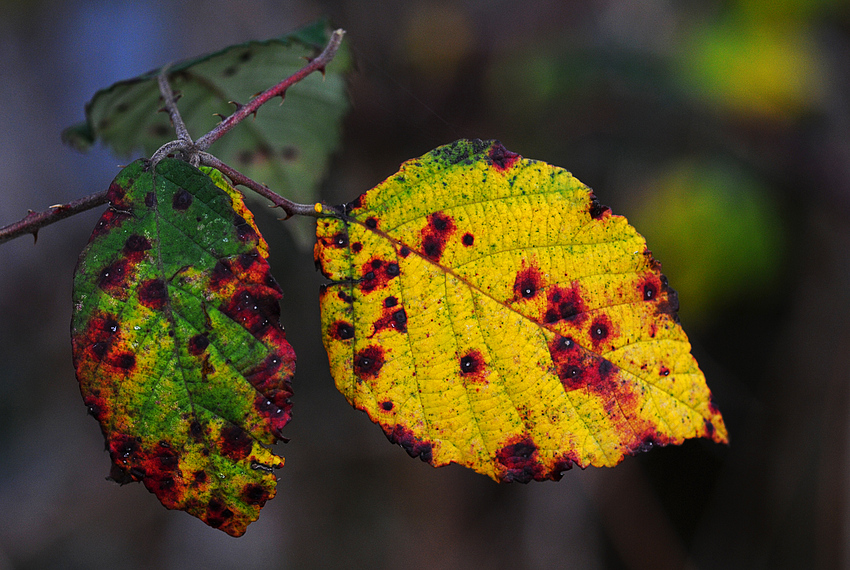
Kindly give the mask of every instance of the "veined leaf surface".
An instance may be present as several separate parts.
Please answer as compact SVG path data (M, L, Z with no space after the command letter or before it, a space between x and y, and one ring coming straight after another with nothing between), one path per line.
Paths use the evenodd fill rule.
M677 318L678 301L641 236L622 218L599 204L591 190L563 169L517 156L496 142L458 141L403 164L399 172L340 210L339 217L319 220L315 256L329 282L321 293L323 338L337 387L349 401L382 427L389 439L435 467L456 462L501 481L557 480L570 466L613 466L629 454L699 436L726 443L728 434Z
M142 481L167 508L184 510L233 536L241 535L276 491L275 469L284 463L263 445L276 442L290 417L290 382L296 359L279 323L281 290L269 273L266 246L240 196L217 171L206 169L206 174L182 161L165 159L155 167L141 159L124 168L109 188L110 207L99 221L79 261L74 280L72 338L75 367L86 406L101 425L113 464L111 478L118 482Z
M324 74L314 73L287 90L284 105L270 104L260 110L261 120L245 120L209 149L221 160L293 200L310 203L316 201L318 186L326 171L330 154L339 146L340 122L348 107L343 76L350 64L344 43ZM192 137L198 137L215 127L219 120L214 114L228 115L236 109L229 101L245 103L253 96L289 76L304 66L307 58L316 57L330 38L326 24L320 21L281 38L235 45L215 53L171 65L167 72L172 88L181 95L177 105ZM62 139L83 151L99 139L122 157L140 149L149 157L162 145L176 138L167 113L157 112L163 106L157 82L161 69L156 69L135 78L119 82L97 93L86 106L86 121L64 131Z

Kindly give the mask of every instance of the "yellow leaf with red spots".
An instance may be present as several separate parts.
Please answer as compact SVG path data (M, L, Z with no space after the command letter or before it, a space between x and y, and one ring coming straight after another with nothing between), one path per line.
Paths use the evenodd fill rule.
M391 440L435 467L456 462L500 481L556 480L573 465L614 466L627 454L700 436L726 443L727 431L677 318L678 300L642 238L626 220L600 205L592 191L563 169L517 156L496 142L458 141L403 164L399 172L318 224L315 256L329 282L321 292L323 338L337 387L353 406L365 411Z

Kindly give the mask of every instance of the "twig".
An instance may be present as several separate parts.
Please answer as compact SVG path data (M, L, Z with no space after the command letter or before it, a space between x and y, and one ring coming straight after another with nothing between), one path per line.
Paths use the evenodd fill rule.
M304 67L289 77L258 95L245 105L238 105L236 111L220 123L216 127L196 141L195 148L200 151L205 151L218 139L250 115L256 113L260 106L277 96L283 97L288 88L315 71L324 71L325 67L332 61L341 43L345 30L338 29L333 32L329 42L321 54L312 60Z
M35 212L31 211L22 219L17 222L8 225L0 229L0 244L26 234L32 234L37 241L38 229L71 216L107 203L107 190L104 191L75 200L63 205L56 205L43 212Z
M274 192L267 186L255 181L224 163L213 155L202 151L199 155L201 164L215 168L228 177L234 185L242 185L271 201L275 207L279 207L284 210L287 219L295 215L309 216L318 218L336 215L334 210L324 207L321 203L309 204L300 204L287 199Z
M286 90L315 71L324 71L327 64L332 61L341 44L345 30L339 29L333 32L325 49L299 71L258 95L245 105L237 105L237 110L204 136L193 142L176 105L176 98L167 79L167 68L158 77L158 83L164 102L164 109L168 112L178 138L162 146L152 157L154 164L169 154L182 153L194 167L203 164L214 167L229 177L234 184L242 185L271 200L275 206L282 208L288 217L299 215L320 217L336 215L334 211L319 204L301 204L293 202L275 193L266 186L252 180L204 151L218 139L250 115L256 113L260 106L277 96L284 97ZM0 244L26 234L32 234L36 240L39 229L60 220L107 203L107 190L61 205L56 205L43 212L30 212L22 219L0 229Z
M172 123L179 140L192 144L192 139L176 105L176 98L167 79L168 66L157 77L159 87L164 103L164 110L168 112Z

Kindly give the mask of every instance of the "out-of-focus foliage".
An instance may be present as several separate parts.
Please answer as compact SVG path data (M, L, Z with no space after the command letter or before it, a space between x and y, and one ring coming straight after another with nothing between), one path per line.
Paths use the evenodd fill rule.
M672 165L647 189L630 220L643 232L655 256L663 261L665 270L685 303L681 311L685 322L710 320L729 307L727 301L731 299L752 299L772 285L784 254L782 226L777 210L765 188L750 174L729 164L706 162L685 162Z

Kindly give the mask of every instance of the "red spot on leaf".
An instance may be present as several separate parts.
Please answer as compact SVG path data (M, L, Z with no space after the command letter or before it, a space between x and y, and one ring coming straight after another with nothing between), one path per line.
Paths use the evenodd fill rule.
M555 286L550 289L547 295L547 305L544 313L542 319L544 323L553 323L564 320L579 324L586 318L585 307L581 294L578 282L573 282L569 288Z
M219 443L222 454L236 461L243 459L249 455L253 446L253 439L245 430L235 425L228 425L222 429Z
M375 378L379 373L385 361L384 350L379 346L373 345L361 350L355 355L354 362L354 373L362 379L369 378Z
M354 337L355 330L352 324L344 321L337 321L331 325L330 331L330 335L337 340L348 340Z
M520 159L520 155L507 150L504 146L496 142L489 152L489 160L496 170L501 171L507 170L511 167Z
M514 295L514 301L518 301L521 299L531 299L535 297L544 285L542 276L538 268L532 265L532 266L523 267L516 275L513 287Z
M395 425L390 429L384 425L385 433L391 443L400 445L412 457L418 457L424 462L431 463L433 456L433 444L423 440L414 435L410 429L400 425Z
M188 344L188 349L190 354L197 356L205 352L209 344L209 339L206 334L201 333L194 336L189 339Z
M243 488L242 495L246 503L261 507L270 499L270 493L263 486L256 484L248 484Z
M120 226L122 222L133 217L129 213L110 208L105 211L96 225L90 237L89 243L97 237L108 233Z
M105 292L114 298L126 301L129 283L135 277L135 266L126 258L122 258L112 263L103 269L100 274L98 280L98 286Z
M254 227L250 224L241 216L237 214L234 214L233 223L239 240L244 243L249 242L259 242L259 237Z
M613 325L609 317L605 314L601 314L593 320L589 328L590 339L595 350L598 350L607 341L616 336L616 333Z
M162 310L168 297L166 285L161 279L150 279L141 284L138 291L138 297L141 304L153 310Z
M425 228L421 231L422 251L425 256L434 261L439 261L443 253L449 239L456 229L454 219L442 212L436 212L428 216L428 223Z
M152 248L151 244L148 239L138 234L133 234L127 238L124 248L125 254L131 255L135 253L143 252Z
M610 208L607 206L601 204L595 194L591 193L590 196L590 203L588 211L592 219L600 219L606 216L610 216Z
M513 442L504 446L496 452L496 461L503 469L500 475L502 482L517 482L526 483L542 476L542 467L539 462L538 455L538 448L530 437L516 436Z
M387 262L378 258L373 258L363 265L361 269L362 278L360 284L361 291L368 293L377 289L383 289L389 281L399 275L399 267L397 263L393 262Z
M354 253L359 253L362 249L362 243L358 242L356 242L352 244L351 248Z
M483 356L478 349L473 349L461 357L459 361L460 372L465 381L472 382L486 382L486 368Z

